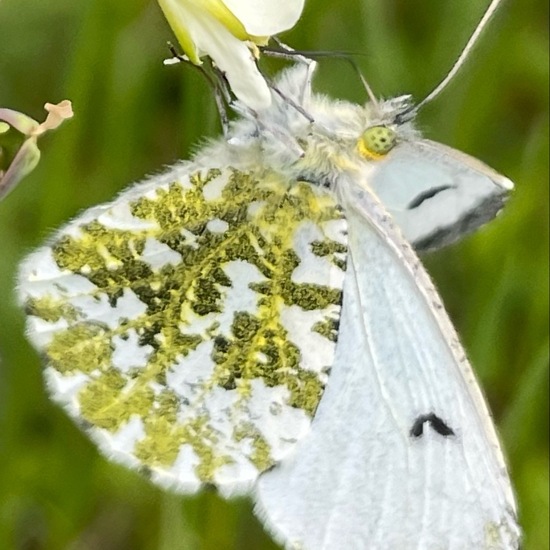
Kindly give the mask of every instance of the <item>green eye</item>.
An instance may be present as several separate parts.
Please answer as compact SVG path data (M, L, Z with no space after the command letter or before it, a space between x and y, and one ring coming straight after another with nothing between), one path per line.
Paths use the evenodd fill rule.
M397 135L395 131L385 126L374 126L366 130L359 139L358 146L360 153L367 158L379 158L385 155L391 151L395 145L397 140Z

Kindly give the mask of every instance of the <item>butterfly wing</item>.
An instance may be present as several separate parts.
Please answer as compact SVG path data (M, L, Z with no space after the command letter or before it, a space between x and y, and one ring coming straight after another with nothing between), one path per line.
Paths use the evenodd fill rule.
M223 494L245 491L261 472L286 456L308 429L333 360L346 254L345 222L333 196L309 184L284 181L278 174L229 169L222 170L185 165L127 190L112 203L92 208L61 229L51 241L26 258L19 275L19 297L28 315L28 336L47 361L46 378L51 394L86 431L108 457L148 474L154 482L181 491L194 491L203 483L215 484Z
M381 161L369 180L369 184L401 228L405 237L418 250L438 249L453 242L492 219L500 210L513 186L512 182L477 159L444 145L425 139L401 142Z
M302 440L291 457L260 477L256 494L257 512L274 536L289 549L314 550L345 548L350 550L421 549L517 549L519 538L514 499L494 428L482 395L456 335L430 280L414 253L393 226L391 219L369 193L352 188L353 183L342 182L349 233L349 252L339 337L331 376L308 436Z

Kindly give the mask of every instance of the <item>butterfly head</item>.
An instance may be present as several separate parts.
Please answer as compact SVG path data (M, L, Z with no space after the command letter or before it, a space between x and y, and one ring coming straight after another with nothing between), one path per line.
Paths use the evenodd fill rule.
M377 160L387 155L395 146L397 142L397 132L390 127L382 125L368 127L360 137L357 144L358 151L364 158L368 159Z

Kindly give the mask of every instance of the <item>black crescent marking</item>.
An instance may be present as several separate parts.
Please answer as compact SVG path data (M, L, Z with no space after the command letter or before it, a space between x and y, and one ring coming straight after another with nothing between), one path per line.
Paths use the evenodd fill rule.
M441 185L443 186L433 188L426 191L420 194L412 200L406 208L409 210L416 208L422 204L425 201L433 197L439 193L446 190L455 188L455 186L449 185Z
M444 437L455 435L453 430L440 418L433 412L417 417L410 431L410 436L417 438L422 437L425 423L428 422L433 430Z

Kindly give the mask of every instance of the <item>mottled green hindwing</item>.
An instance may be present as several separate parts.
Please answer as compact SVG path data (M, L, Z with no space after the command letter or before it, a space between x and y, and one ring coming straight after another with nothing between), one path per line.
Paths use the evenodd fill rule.
M225 494L243 490L263 471L286 456L307 431L322 394L333 359L338 328L346 254L346 223L331 193L305 182L287 181L275 173L248 173L229 168L223 169L175 170L166 177L135 186L109 204L91 209L61 230L49 244L27 257L20 274L20 296L28 315L29 337L47 359L46 375L52 394L86 430L108 456L149 473L155 482L183 491L194 491L203 483L216 484Z

